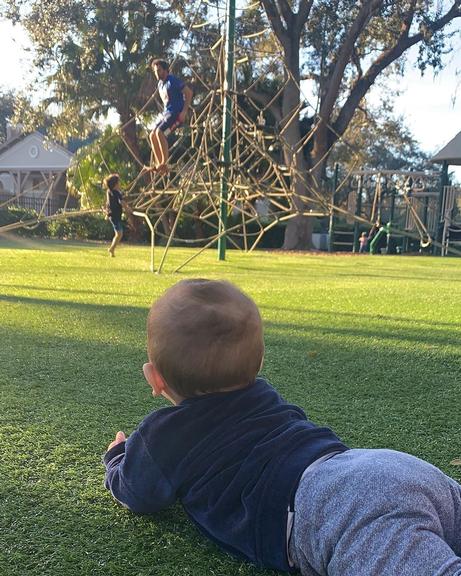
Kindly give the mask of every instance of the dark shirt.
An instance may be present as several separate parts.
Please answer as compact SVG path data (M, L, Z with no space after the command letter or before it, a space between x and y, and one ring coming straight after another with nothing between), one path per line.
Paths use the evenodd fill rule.
M122 216L122 199L123 197L121 191L117 190L107 190L106 199L106 207L107 213L110 218L115 221L120 221Z
M126 441L114 447L105 454L106 476L105 484L117 500L136 513L145 514L154 513L179 499L190 517L206 535L228 552L262 566L290 571L286 551L286 538L288 507L292 501L301 475L307 466L323 455L348 449L330 429L319 427L309 421L300 407L286 403L265 380L258 378L254 383L243 389L222 393L209 394L187 399L177 406L160 409L148 415Z

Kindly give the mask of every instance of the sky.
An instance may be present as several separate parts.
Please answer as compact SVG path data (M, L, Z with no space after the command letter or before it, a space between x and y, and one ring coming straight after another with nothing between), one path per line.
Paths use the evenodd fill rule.
M405 76L396 80L394 86L401 92L395 99L394 111L396 115L402 115L407 126L424 151L432 154L438 151L461 131L461 42L458 35L458 49L446 58L446 67L436 75L430 69L422 78L420 73L412 63L416 57L416 49L410 54ZM0 89L4 91L8 89L19 90L26 88L27 80L31 70L32 54L28 49L30 45L27 35L19 26L14 27L8 22L0 21ZM376 88L374 95L377 103L380 95ZM461 168L455 170L458 180L461 176Z

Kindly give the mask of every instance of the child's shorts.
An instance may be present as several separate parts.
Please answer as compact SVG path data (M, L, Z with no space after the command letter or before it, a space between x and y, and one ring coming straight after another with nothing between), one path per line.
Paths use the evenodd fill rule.
M166 137L170 134L182 124L178 121L179 114L174 114L170 112L164 112L159 116L157 121L154 127L154 130L158 128L163 132Z
M112 225L114 232L123 232L123 229L122 222L123 221L109 217L109 220Z
M305 576L461 576L461 486L429 463L404 453L388 450L354 450L338 454L305 472L296 492L294 522L289 548L290 558Z

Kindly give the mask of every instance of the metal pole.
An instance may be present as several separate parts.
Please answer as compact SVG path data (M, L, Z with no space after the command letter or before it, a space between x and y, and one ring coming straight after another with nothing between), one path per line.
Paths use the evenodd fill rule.
M219 233L221 234L218 241L218 260L225 260L226 246L226 236L228 204L227 205L229 171L231 160L231 142L232 120L232 101L234 70L234 48L236 0L229 0L228 9L226 31L225 79L223 88L224 96L224 111L222 141L222 170L220 200L220 210Z
M378 179L377 200L377 219L381 225L382 222L382 201L383 193L382 178L381 174L379 174Z
M394 222L395 211L395 207L396 193L395 188L393 188L391 194L391 198L390 217L389 221L392 225Z
M382 211L383 207L382 205L388 193L388 181L387 176L384 176L381 198L381 204L380 213L382 217ZM391 194L391 206L390 208L388 224L391 225L393 221L395 205L395 198L393 192ZM386 239L386 253L389 254L390 248L390 239L391 241L390 227Z
M427 228L428 220L428 215L429 201L429 197L426 196L424 199L423 212L423 223L426 228Z
M394 223L395 210L396 192L395 188L393 186L391 193L391 197L390 216L389 222L388 223L391 227ZM389 254L390 248L391 250L390 243L390 232L387 239L387 251ZM386 180L386 190L387 188L387 178ZM397 253L397 246L395 249ZM400 251L400 246L399 249Z
M331 198L331 202L329 220L329 225L328 248L328 252L333 252L334 248L334 237L335 215L334 211L335 205L335 196L337 189L338 185L339 169L339 163L335 163L334 170L334 179L332 193Z
M363 175L360 175L359 178L357 193L356 204L355 216L360 217L362 209L362 201L363 179ZM359 250L359 221L355 219L354 226L353 253L357 253Z
M444 214L442 214L443 201L444 197L445 188L448 184L448 162L444 160L442 167L440 182L440 190L438 199L436 224L435 235L436 242L441 243L442 239L443 231L443 227L442 223L444 220ZM436 255L442 254L442 252L435 243L433 253Z
M148 226L150 230L151 236L151 262L150 267L151 273L155 271L154 264L154 260L155 238L155 232L152 224L149 218L146 213L135 211L133 211L133 215L136 216L143 218Z

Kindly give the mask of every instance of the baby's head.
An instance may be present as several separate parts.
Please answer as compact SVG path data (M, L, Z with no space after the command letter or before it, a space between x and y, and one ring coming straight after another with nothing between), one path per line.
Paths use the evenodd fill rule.
M230 390L244 387L253 382L261 366L264 350L262 323L258 308L253 301L229 282L197 279L178 282L153 304L147 322L148 356L151 364L171 390L180 397L187 398L203 394Z

